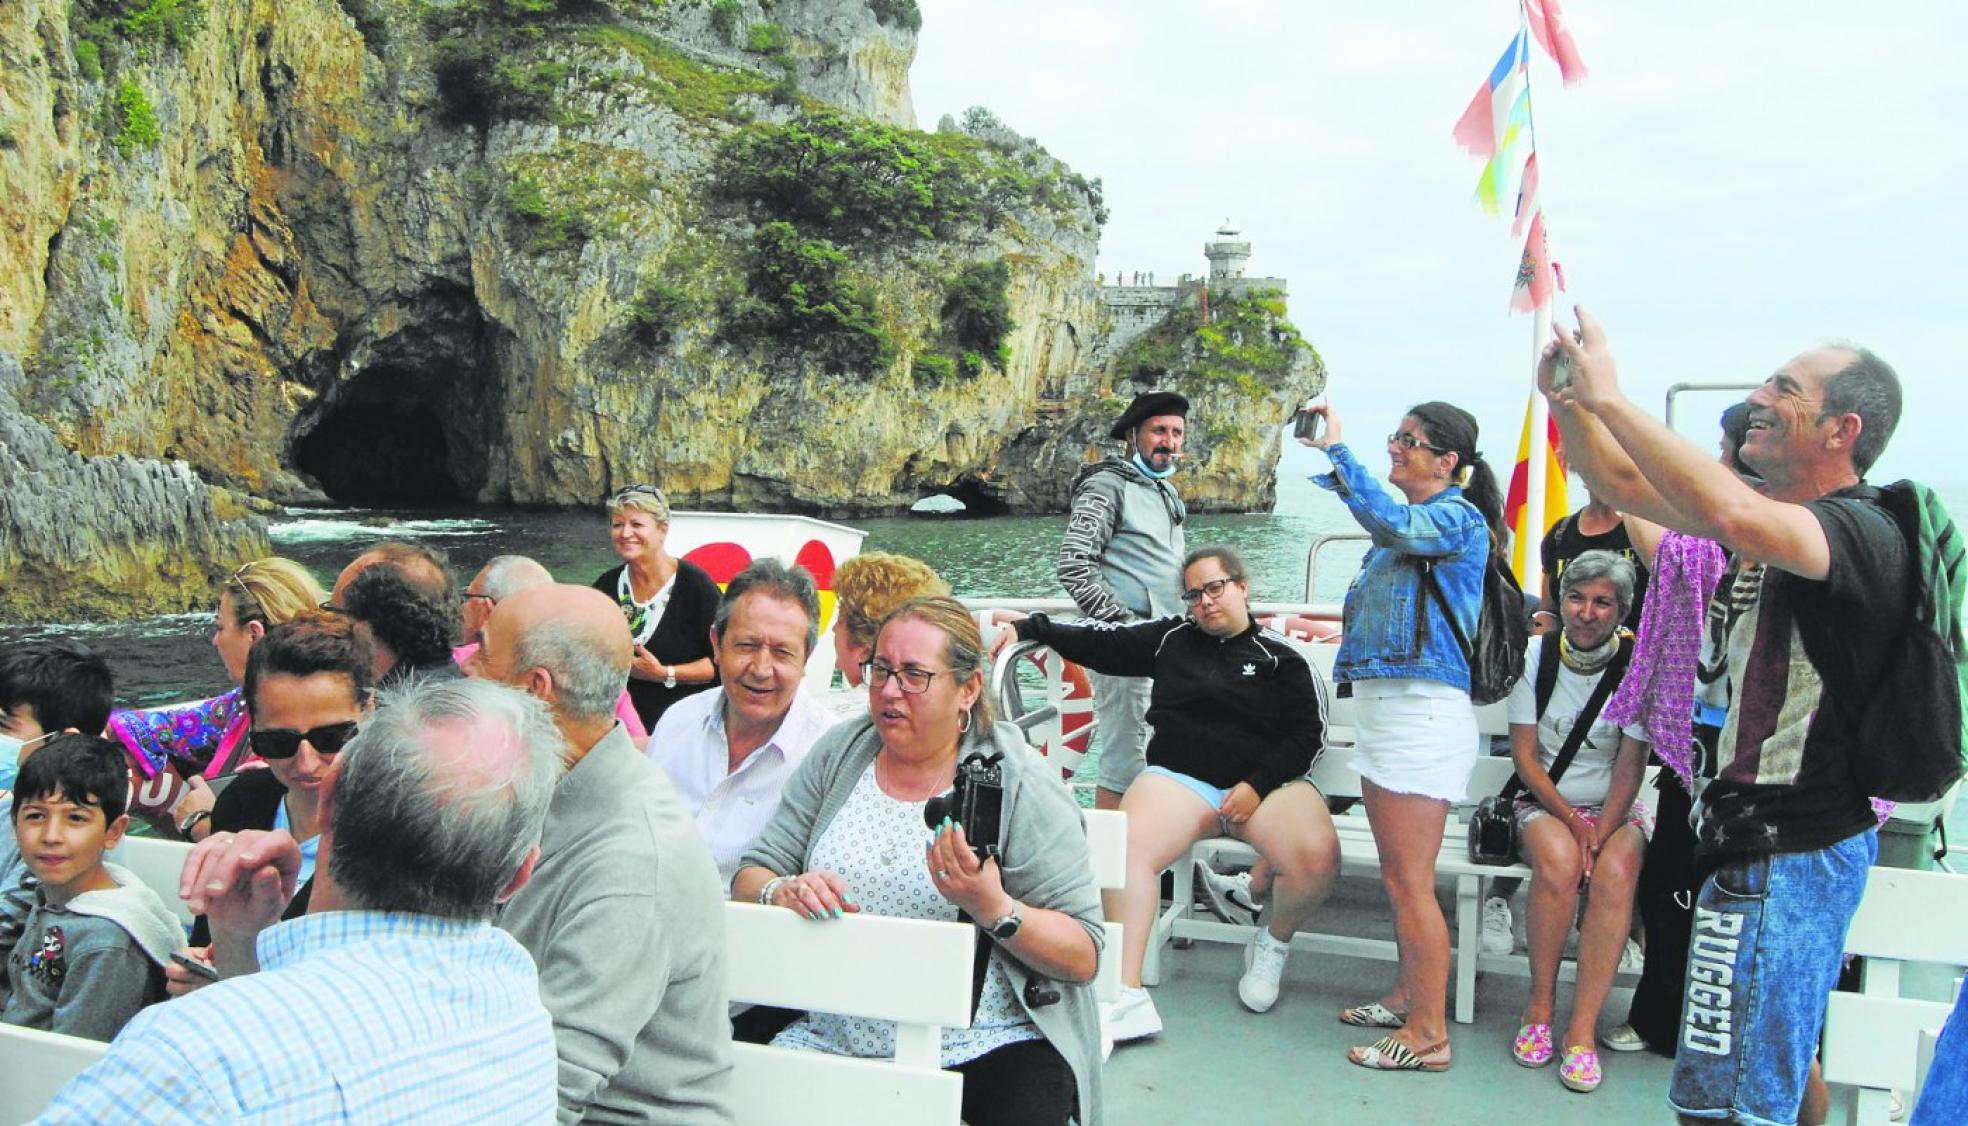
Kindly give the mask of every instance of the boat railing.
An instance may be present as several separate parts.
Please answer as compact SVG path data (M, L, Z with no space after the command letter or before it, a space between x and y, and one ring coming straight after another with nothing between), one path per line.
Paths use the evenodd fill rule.
M1307 554L1304 589L1304 596L1307 603L1313 603L1317 596L1317 563L1320 552L1331 544L1346 542L1371 542L1371 536L1363 532L1337 532L1320 534L1312 541Z

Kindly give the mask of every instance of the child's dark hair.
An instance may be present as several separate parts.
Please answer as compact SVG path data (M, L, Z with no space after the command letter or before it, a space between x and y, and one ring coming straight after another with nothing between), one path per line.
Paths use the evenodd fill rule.
M62 734L52 738L21 765L15 784L11 816L15 818L26 802L61 795L65 800L102 809L106 825L114 822L127 811L130 781L125 755L119 746L96 735Z
M94 735L103 731L113 705L113 678L107 662L92 650L70 639L51 639L20 643L0 648L0 711L10 711L24 704L31 707L42 730L52 733L67 728Z

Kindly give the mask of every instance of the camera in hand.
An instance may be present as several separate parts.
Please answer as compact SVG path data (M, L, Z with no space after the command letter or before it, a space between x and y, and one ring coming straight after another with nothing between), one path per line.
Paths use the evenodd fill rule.
M934 831L947 818L960 824L970 847L980 861L1000 855L1002 810L1004 786L1003 781L1002 753L971 752L959 762L953 788L927 800L924 812L925 823Z
M1314 412L1302 408L1294 413L1292 420L1294 437L1316 441L1323 435L1327 417L1321 412Z

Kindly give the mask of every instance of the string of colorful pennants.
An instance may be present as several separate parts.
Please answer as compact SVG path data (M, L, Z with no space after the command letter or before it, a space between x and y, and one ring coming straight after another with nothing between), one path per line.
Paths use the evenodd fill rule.
M1530 45L1533 41L1556 63L1566 86L1582 81L1588 73L1565 22L1559 0L1519 0L1520 26L1456 123L1452 135L1457 144L1486 162L1475 189L1476 202L1490 215L1500 215L1513 172L1516 184L1511 237L1525 239L1509 305L1513 312L1548 312L1555 291L1564 289L1563 271L1550 255L1543 208L1538 199L1540 173L1529 69ZM1514 532L1512 563L1521 582L1531 579L1538 569L1536 549L1545 531L1569 510L1563 461L1555 422L1549 419L1533 390L1506 496L1505 517ZM1530 505L1533 457L1542 465L1542 505ZM1544 420L1544 441L1536 441L1538 419ZM1541 518L1534 518L1532 508L1541 508ZM1529 150L1519 164L1519 151Z

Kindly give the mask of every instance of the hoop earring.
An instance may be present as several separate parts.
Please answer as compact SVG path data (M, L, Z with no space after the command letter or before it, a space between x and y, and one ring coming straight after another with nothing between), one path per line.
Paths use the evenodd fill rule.
M959 730L960 734L968 733L971 727L971 713L968 709L960 711L960 717Z

